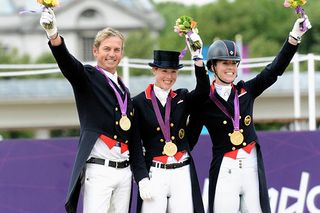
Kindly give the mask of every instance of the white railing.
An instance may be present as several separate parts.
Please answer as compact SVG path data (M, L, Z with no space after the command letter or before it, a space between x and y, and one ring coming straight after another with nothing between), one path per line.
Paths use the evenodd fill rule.
M301 97L299 77L300 75L300 62L307 61L308 67L308 107L309 113L308 118L309 130L316 130L316 104L315 81L315 61L320 61L320 57L311 53L306 55L296 54L291 62L293 65L293 93L294 109L295 129L300 131L300 124L298 121L301 117ZM18 76L41 75L61 72L56 64L0 64L0 70L22 70L20 71L12 71L0 72L0 77L14 77ZM119 65L122 69L123 73L123 81L130 89L130 68L145 69L150 69L149 63L152 59L132 59L124 57ZM265 57L259 58L243 59L239 67L239 76L243 75L242 70L249 68L255 68L264 67L272 61L275 57ZM192 76L194 69L192 60L182 60L181 62L185 66L180 70L185 71L191 71ZM95 62L88 62L88 64L95 65Z

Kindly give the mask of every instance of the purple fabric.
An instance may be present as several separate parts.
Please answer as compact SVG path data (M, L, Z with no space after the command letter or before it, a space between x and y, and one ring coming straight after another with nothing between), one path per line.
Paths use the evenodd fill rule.
M28 140L13 140L0 142L0 212L3 213L60 213L64 212L64 203L67 190L67 186L73 163L77 144L75 139L59 139L57 140L42 141Z
M154 90L152 90L151 93L151 97L152 105L156 115L157 120L160 126L160 128L166 141L167 142L171 141L170 134L170 120L171 106L171 102L172 98L171 98L170 94L168 95L165 108L165 119L163 119L158 105Z
M96 67L100 73L104 75L108 83L113 90L115 94L120 107L120 110L122 114L122 116L127 116L127 99L128 93L129 93L124 85L124 84L120 78L118 78L118 81L121 83L125 90L125 98L123 101L121 96L109 78L98 65Z
M40 140L12 140L0 142L0 213L60 213L64 212L64 202L67 191L67 187L72 168L77 146L77 138L60 138L62 139ZM264 159L269 191L271 199L271 209L275 212L292 212L299 213L320 211L320 132L258 132L260 142ZM201 187L203 187L205 178L208 176L208 171L211 158L211 143L209 135L202 135L193 153ZM132 213L135 213L136 195L136 185L133 192ZM81 203L80 199L80 207L78 212L82 212Z
M222 104L214 94L214 91L210 90L210 94L209 96L210 98L218 107L225 115L231 119L234 127L234 130L239 130L239 123L240 117L239 119L240 112L239 114L240 108L239 101L238 92L235 88L234 90L235 94L234 99L234 119L232 116L228 111L226 107Z
M264 160L270 199L271 197L271 208L272 212L290 212L301 213L320 212L320 131L316 132L258 132L258 136L260 140L261 148ZM211 157L211 143L209 135L202 135L193 153L200 183L200 187L204 187L204 180L208 175Z
M299 6L295 8L296 13L298 14L301 19L302 17L305 18L305 14L304 9L300 6ZM307 29L305 21L304 20L301 24L300 22L299 28L300 26L300 31L304 32L308 30Z

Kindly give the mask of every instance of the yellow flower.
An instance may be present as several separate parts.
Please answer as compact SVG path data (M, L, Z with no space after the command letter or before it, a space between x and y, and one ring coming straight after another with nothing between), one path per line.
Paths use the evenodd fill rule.
M301 7L302 6L306 4L307 2L307 0L289 0L288 3L289 3L291 7L295 8L299 6Z
M59 5L59 0L37 0L38 3L46 7L55 7Z

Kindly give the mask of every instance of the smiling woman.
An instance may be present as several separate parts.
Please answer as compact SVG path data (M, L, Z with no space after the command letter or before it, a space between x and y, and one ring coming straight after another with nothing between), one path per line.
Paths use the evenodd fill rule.
M191 54L194 60L197 84L196 88L190 92L186 89L171 90L177 79L179 70L184 66L180 62L180 53L175 51L159 50L154 50L154 61L149 64L155 77L154 83L147 86L146 90L133 98L133 102L135 109L133 137L132 146L136 147L131 156L133 173L138 184L140 197L137 212L150 213L148 212L160 213L168 211L172 212L199 213L204 213L201 194L195 168L191 154L191 141L188 131L188 117L191 112L197 109L202 102L208 96L209 88L209 78L202 60L202 53L201 49L194 50L188 46ZM145 153L141 152L145 149ZM201 41L200 35L198 38Z
M174 69L168 69L154 68L152 69L154 76L155 74L155 85L160 88L164 90L167 90L171 88L174 84L176 82L178 71Z
M190 123L198 123L198 126L205 125L210 135L213 153L209 174L209 212L222 213L228 212L229 213L247 212L252 213L271 213L270 207L269 198L261 151L259 141L254 123L253 114L253 109L255 101L262 93L276 82L278 77L282 75L298 49L298 40L311 26L307 16L303 18L297 19L289 35L286 39L282 48L273 61L269 64L257 75L253 78L246 81L241 80L237 83L234 82L237 76L237 69L241 59L239 49L234 41L226 40L218 40L212 43L208 50L207 61L207 68L214 73L215 77L210 88L210 94L205 102L193 116L190 116ZM304 21L306 26L306 31L301 30L300 25ZM197 131L202 131L199 127Z

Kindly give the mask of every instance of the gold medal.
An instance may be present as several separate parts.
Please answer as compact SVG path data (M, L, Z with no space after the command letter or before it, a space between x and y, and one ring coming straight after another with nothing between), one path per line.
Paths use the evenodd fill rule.
M229 133L230 140L232 144L237 146L239 145L243 142L244 138L243 134L242 133L243 130L234 130L234 132L233 133Z
M163 148L163 154L164 154L170 157L174 156L177 152L177 147L173 142L169 141L170 142L166 142L164 147Z
M248 115L244 118L244 124L247 126L249 126L251 122L251 117L252 116Z
M129 118L125 115L123 116L122 116L119 122L120 128L125 131L128 131L129 130L131 126L131 122Z

